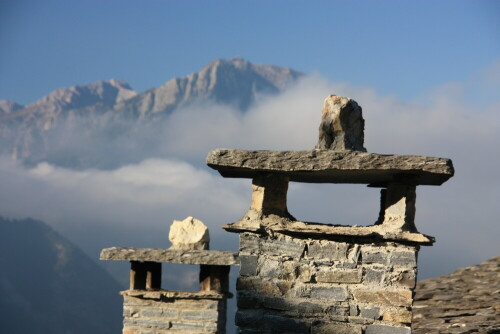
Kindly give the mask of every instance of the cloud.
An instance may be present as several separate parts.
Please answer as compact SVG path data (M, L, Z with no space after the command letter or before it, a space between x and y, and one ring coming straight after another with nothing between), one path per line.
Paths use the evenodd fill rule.
M371 87L358 87L343 83L330 83L317 74L304 79L277 97L264 97L252 108L244 114L228 107L213 104L195 105L176 111L164 121L143 129L135 127L135 136L115 137L111 144L98 145L75 137L71 142L77 142L89 153L104 156L118 143L124 149L116 149L111 157L123 163L112 168L75 170L44 163L31 168L17 166L5 160L0 160L0 213L12 217L30 216L47 221L96 256L100 248L111 246L167 247L168 224L173 220L192 215L207 223L211 230L213 249L237 248L237 236L220 230L220 225L239 219L245 212L250 202L250 180L224 179L203 164L207 152L217 147L252 149L312 149L316 142L323 99L330 93L352 97L362 105L366 122L365 145L369 152L439 156L453 158L457 175L441 187L419 187L417 191L417 226L421 232L438 237L435 247L423 248L420 265L422 278L446 273L457 267L476 263L499 253L496 209L500 186L498 175L500 132L499 100L470 96L468 89L472 83L451 83L432 89L412 101L402 101L396 96L383 96ZM378 190L358 185L326 185L292 184L289 191L289 209L299 219L329 223L367 225L374 222L378 214ZM482 84L490 89L495 83L485 75L471 79L476 92Z

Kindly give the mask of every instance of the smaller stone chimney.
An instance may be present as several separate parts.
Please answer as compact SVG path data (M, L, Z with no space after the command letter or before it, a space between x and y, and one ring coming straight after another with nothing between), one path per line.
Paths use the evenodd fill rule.
M239 264L237 253L226 251L209 251L209 229L199 220L189 217L182 221L174 221L171 227L169 235L172 246L168 249L120 248L113 247L102 250L100 260L119 260L130 261L131 265L129 289L121 292L124 298L123 321L123 334L169 333L216 334L225 333L226 319L226 300L231 297L228 284L230 266ZM200 272L199 276L200 290L194 292L166 290L161 288L162 262L200 265Z

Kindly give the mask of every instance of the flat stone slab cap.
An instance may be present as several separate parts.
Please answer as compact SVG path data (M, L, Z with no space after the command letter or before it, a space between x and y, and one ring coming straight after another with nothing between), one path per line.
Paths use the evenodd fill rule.
M226 231L238 233L249 232L259 233L272 231L274 233L279 233L287 235L301 236L313 238L344 237L379 240L402 242L427 246L432 245L435 241L434 237L415 232L395 231L387 230L383 225L361 226L339 226L315 223L299 222L300 221L273 220L271 217L257 222L252 223L241 221L231 224L224 225L223 227Z
M198 291L194 292L184 291L160 290L149 291L143 290L127 290L119 292L121 295L134 297L138 297L146 299L152 299L159 300L163 298L188 299L224 299L228 297L228 294L219 293L212 291Z
M100 260L113 260L136 261L166 262L188 264L215 265L239 265L238 253L228 251L204 250L177 250L163 249L141 248L125 248L113 247L101 250Z
M281 151L259 150L253 151L233 149L216 149L208 153L206 161L208 166L218 171L223 177L236 178L252 178L259 173L275 173L288 176L290 181L314 183L350 183L367 184L375 186L383 186L388 183L399 182L409 182L416 185L440 185L453 176L454 170L451 159L410 155L387 155L354 151L311 150L307 151Z

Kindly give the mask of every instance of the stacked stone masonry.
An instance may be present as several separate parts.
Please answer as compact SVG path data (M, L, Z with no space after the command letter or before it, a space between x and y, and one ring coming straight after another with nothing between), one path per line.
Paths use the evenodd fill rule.
M224 332L226 312L226 302L224 298L214 299L192 297L172 296L165 296L160 293L153 297L146 297L142 295L130 295L124 292L124 306L123 313L124 321L123 334L150 334L173 333L197 334L220 333Z
M240 276L237 283L238 307L236 323L242 333L373 333L411 333L410 325L412 318L412 291L415 286L418 246L407 245L395 243L364 243L300 238L282 235L271 236L247 232L240 234Z

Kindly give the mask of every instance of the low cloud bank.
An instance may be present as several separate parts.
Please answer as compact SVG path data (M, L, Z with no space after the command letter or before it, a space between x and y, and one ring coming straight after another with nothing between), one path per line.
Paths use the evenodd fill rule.
M316 142L323 98L332 93L353 97L362 105L366 122L365 145L369 152L439 156L452 158L456 169L456 176L440 187L418 187L417 192L417 226L421 232L438 237L435 247L423 248L420 259L421 278L444 274L458 267L478 262L499 254L497 217L496 209L500 186L498 175L500 132L499 100L476 98L467 93L468 83L453 83L432 89L417 100L403 102L394 96L382 96L371 88L329 83L318 75L303 80L279 96L263 98L245 114L230 108L216 105L200 105L178 110L152 129L137 130L137 137L117 138L115 142L130 143L135 139L148 143L134 147L155 147L149 152L142 151L141 161L106 170L95 169L75 170L42 163L32 168L18 166L6 159L0 160L0 214L15 218L31 216L48 222L82 247L95 258L100 248L111 246L168 247L168 227L173 219L182 219L192 214L210 226L213 249L237 248L237 236L220 230L220 225L240 219L250 204L250 180L224 179L202 164L207 152L216 147L252 149L312 149ZM292 184L289 193L290 212L300 219L330 223L367 225L374 222L378 214L378 190L352 185L326 185ZM492 82L490 72L488 76L474 77L474 87L484 84L491 91L491 84L498 88L498 81ZM99 151L99 146L86 147L86 152ZM86 146L83 138L79 145Z

